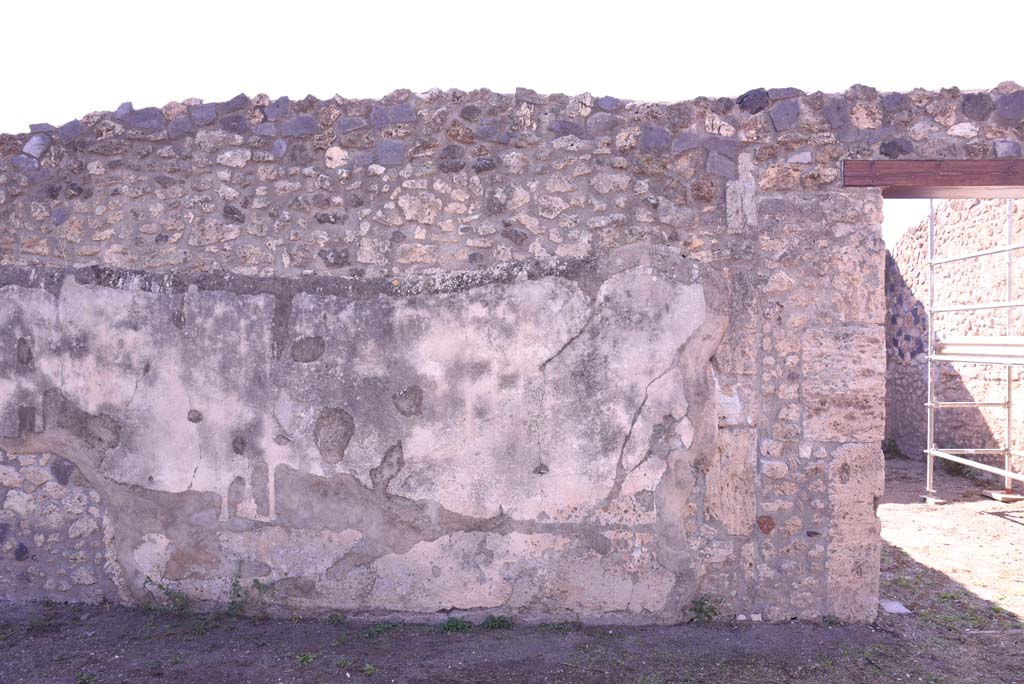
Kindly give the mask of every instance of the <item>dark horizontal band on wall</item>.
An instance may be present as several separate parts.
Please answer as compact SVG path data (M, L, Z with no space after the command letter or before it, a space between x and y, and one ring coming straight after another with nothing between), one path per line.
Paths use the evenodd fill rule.
M1024 197L1024 159L998 159L994 160L844 160L843 165L843 187L883 187L883 198L981 198Z

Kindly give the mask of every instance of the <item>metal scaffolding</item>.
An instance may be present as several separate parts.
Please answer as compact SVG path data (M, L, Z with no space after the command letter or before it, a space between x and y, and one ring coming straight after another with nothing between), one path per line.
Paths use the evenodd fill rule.
M1024 306L1024 300L1015 300L1013 286L1013 252L1024 247L1024 243L1014 243L1013 226L1013 199L1006 201L1006 246L935 259L935 201L930 199L928 229L928 314L927 395L926 500L937 500L934 485L934 467L936 457L1003 477L1003 490L988 490L985 494L999 500L1018 500L1022 497L1013 495L1013 481L1024 482L1024 474L1012 471L1012 459L1024 453L1013 449L1013 407L1014 367L1024 366L1024 336L1014 336L1013 311ZM935 307L935 268L946 264L998 254L1006 254L1006 292L1004 301ZM995 408L1005 408L1005 426L1003 448L938 448L935 442L935 412L940 409ZM1001 401L943 401L936 398L935 370L938 363L965 363L1005 366L1005 399ZM1006 309L1005 335L936 338L937 314L994 309ZM967 458L967 456L993 456L1002 454L1003 468Z

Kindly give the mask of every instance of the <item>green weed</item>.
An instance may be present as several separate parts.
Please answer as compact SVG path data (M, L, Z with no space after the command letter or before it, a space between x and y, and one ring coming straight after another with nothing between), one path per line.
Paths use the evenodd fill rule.
M143 586L146 587L152 585L161 592L173 611L179 613L187 613L191 612L191 603L189 597L183 592L168 586L161 582L155 581L147 575L144 580Z
M711 622L720 615L720 607L723 599L708 594L704 594L693 599L690 608L692 622Z
M373 638L378 637L390 631L399 627L399 623L389 621L377 623L361 631L362 636L366 638Z
M501 616L489 615L480 625L482 628L491 630L508 629L513 629L513 622L508 616Z
M454 617L450 617L441 625L441 631L445 633L464 633L472 631L473 625L471 622Z

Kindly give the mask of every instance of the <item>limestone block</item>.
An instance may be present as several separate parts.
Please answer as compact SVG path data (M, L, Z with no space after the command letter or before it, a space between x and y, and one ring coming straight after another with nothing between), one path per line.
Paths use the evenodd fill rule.
M756 431L752 429L720 429L718 435L718 445L715 459L706 475L705 510L709 519L719 522L730 535L748 535L753 528L756 512L755 475L756 441Z
M809 330L802 340L803 376L803 393L805 406L804 433L807 439L825 442L854 441L858 442L881 441L884 431L885 362L883 330L881 326L858 325Z
M881 546L880 523L875 512L884 484L884 465L880 448L876 443L864 444L845 444L833 450L828 468L828 484L831 515L829 521L826 565L829 613L846 620L874 620L877 603Z

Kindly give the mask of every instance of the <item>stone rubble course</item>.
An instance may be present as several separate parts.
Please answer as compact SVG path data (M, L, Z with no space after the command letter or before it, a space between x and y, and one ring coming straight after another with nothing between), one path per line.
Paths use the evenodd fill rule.
M1021 90L1007 83L988 93L883 93L860 85L835 96L782 87L672 104L632 102L608 96L401 90L377 101L237 97L220 105L193 100L137 110L131 105L0 139L0 596L139 603L165 599L155 582L209 607L227 604L233 581L262 583L261 601L279 610L428 618L440 611L599 622L671 623L687 619L693 600L710 596L726 615L870 621L877 614L879 534L874 511L882 474L884 265L879 191L841 188L840 161L846 158L983 158L1021 154ZM58 462L89 504L91 524L36 474Z

